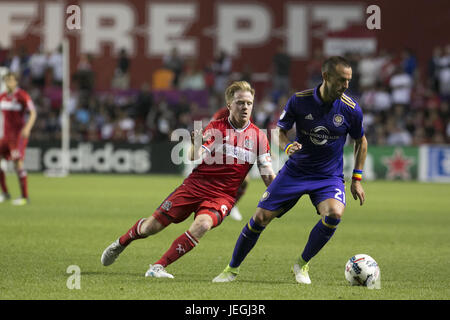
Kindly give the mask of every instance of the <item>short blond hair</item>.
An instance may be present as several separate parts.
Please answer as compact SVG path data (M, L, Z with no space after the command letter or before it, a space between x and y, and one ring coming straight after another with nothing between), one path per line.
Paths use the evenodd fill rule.
M250 92L254 97L255 93L255 89L251 87L251 85L246 81L235 81L229 86L227 88L225 92L225 99L227 104L231 103L234 97L235 92L240 91L246 91Z
M16 81L19 81L19 77L18 73L10 71L7 72L7 73L3 75L3 80L6 80L6 78L13 77L14 77Z

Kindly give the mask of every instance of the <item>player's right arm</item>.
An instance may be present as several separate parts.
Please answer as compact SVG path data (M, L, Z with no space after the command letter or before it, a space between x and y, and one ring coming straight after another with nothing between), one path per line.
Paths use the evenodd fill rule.
M291 142L288 137L288 131L282 128L278 127L277 128L277 133L279 144L280 149L284 150L288 156L289 156L300 150L302 146L299 142L295 141ZM293 144L290 146L288 145Z
M191 133L191 144L189 153L190 155L190 160L193 161L200 159L203 151L203 148L201 147L203 143L202 130L200 129L198 130L193 130Z
M189 153L191 161L195 161L201 159L204 151L211 152L214 147L214 143L217 137L220 137L220 133L217 129L213 127L211 122L204 130L198 129L191 131L191 144Z
M288 131L292 128L294 123L296 119L295 114L296 96L294 94L288 101L283 111L277 124L277 128L276 132L278 144L280 149L284 150L288 156L289 156L301 149L301 144L296 141L290 141L288 137Z

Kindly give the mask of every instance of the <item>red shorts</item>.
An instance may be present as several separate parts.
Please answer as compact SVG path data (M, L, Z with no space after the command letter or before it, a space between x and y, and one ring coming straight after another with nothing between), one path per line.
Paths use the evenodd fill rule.
M163 225L166 226L172 223L179 223L187 219L194 211L196 216L200 214L208 214L213 219L213 227L218 226L229 213L234 204L234 203L225 198L208 196L200 197L194 194L189 190L192 188L185 185L181 185L171 194L166 198L152 216Z
M12 139L8 139L8 138L0 140L0 158L4 158L7 160L24 160L26 148L28 143L28 139L20 136Z

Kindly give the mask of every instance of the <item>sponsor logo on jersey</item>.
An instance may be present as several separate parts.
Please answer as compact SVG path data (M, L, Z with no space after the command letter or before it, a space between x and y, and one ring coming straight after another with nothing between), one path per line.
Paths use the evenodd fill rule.
M339 136L332 136L327 128L323 126L318 126L314 128L309 132L302 129L301 132L306 135L310 137L310 140L313 144L318 145L322 145L326 144L329 140L335 140L339 138Z
M1 110L10 111L21 111L23 106L14 99L12 101L4 100L3 99L0 103L0 108Z

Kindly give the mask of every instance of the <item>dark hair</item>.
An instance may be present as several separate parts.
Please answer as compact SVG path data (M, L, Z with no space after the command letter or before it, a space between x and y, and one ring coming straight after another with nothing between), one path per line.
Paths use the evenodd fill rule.
M342 65L345 67L351 67L351 66L348 60L343 57L339 56L331 56L324 61L321 68L322 73L327 72L327 73L331 72L335 72L337 64L338 65Z

